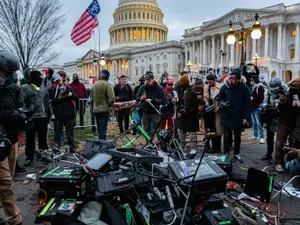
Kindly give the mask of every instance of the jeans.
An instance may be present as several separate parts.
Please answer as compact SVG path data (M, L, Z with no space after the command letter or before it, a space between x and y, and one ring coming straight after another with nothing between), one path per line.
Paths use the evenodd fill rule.
M100 113L94 113L96 118L97 127L98 131L98 136L99 140L106 140L107 136L107 130L109 118L110 115L109 112L102 112Z
M65 127L67 134L68 140L68 144L70 148L70 150L74 150L75 148L74 131L75 123L75 119L71 119L69 120L65 120L63 121L59 120L55 120L55 134L54 139L55 147L60 148L61 146L61 138L63 130L63 127Z
M79 112L80 122L80 126L83 127L84 125L84 117L86 106L86 101L84 100L78 100L76 104L76 110L78 114Z
M126 109L122 110L119 110L117 115L118 121L118 123L121 135L123 132L124 134L124 129L123 122L124 120L125 126L125 130L126 132L129 128L129 121L130 113L130 109Z
M295 159L287 163L286 164L286 169L288 169L290 173L297 175L299 175L300 173L300 159Z
M230 152L232 145L232 132L234 132L234 155L239 155L240 153L241 137L241 133L242 131L241 126L239 127L234 129L230 128L224 127L224 154L226 154Z
M33 118L33 127L29 130L26 133L26 145L25 150L26 160L34 160L35 143L36 135L37 133L38 137L38 144L39 150L44 150L48 149L47 142L48 122L48 118L46 117L44 118Z
M156 129L159 128L160 125L158 124L161 122L161 118L160 115L156 114L148 114L144 112L143 115L142 121L144 130L151 136L153 136Z
M257 109L255 109L251 111L251 117L253 122L254 134L255 137L258 137L258 130L259 128L260 138L263 139L264 139L264 129L260 122L259 115L259 111L258 113Z

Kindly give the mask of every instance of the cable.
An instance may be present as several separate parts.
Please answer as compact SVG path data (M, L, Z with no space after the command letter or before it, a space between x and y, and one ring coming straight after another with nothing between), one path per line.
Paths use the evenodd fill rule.
M172 222L166 225L172 225L176 222L177 218L177 215L175 211L173 210L171 211L174 213L174 217Z

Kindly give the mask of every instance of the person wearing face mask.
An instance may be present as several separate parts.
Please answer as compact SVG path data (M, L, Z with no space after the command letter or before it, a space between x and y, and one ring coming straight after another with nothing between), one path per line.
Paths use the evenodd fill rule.
M18 58L9 52L8 51L0 50L0 201L4 211L5 219L9 225L22 225L22 219L20 210L17 206L14 199L13 180L14 172L18 155L18 136L21 129L23 117L18 110L24 106L21 100L20 88L14 83L13 74L20 69L20 64ZM1 218L0 221L3 225L3 221Z
M29 84L25 84L21 86L21 92L22 100L24 103L25 107L30 109L33 113L32 119L33 125L30 129L26 131L26 139L25 154L26 158L24 166L30 166L33 162L34 158L35 144L36 133L38 137L38 146L40 151L48 149L47 141L48 111L48 100L49 102L48 92L41 90L42 80L43 82L42 74L36 70L32 70L29 75L30 79L29 80Z
M66 129L68 138L68 143L71 153L77 153L75 146L74 137L74 131L76 114L76 110L73 101L78 101L78 96L70 86L68 86L62 82L62 78L60 74L55 74L53 77L54 84L52 88L49 89L49 96L55 118L55 133L54 142L55 146L53 147L60 149L61 145L61 137L63 130L63 126Z
M119 84L115 85L114 90L114 91L116 98L116 102L124 102L133 100L133 94L132 90L130 86L127 82L126 77L125 75L122 75L119 80ZM117 118L119 126L120 132L121 134L128 130L129 128L129 123L130 109L122 109L118 111ZM123 120L125 123L125 129L124 131Z
M80 121L80 125L81 127L84 126L84 122L85 106L87 101L79 99L87 99L88 97L87 89L86 88L84 84L80 82L79 77L80 76L76 73L74 74L73 75L73 81L70 85L79 98L77 102L76 103L76 109L78 113L79 111Z
M143 103L142 107L143 111L143 114L142 121L144 129L148 134L152 134L153 135L155 131L152 129L155 129L159 127L161 121L161 117L156 111L149 103L149 102L155 107L158 109L162 105L166 103L166 98L163 87L158 84L154 79L153 73L149 71L148 71L144 77L145 81L144 86L140 87L137 95L137 101Z

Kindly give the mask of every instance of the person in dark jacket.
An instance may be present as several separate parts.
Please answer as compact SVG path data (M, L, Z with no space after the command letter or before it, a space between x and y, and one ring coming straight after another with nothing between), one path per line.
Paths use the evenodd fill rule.
M197 136L196 132L199 131L199 121L197 117L198 111L198 105L197 96L193 89L190 85L190 81L188 75L184 75L180 78L179 83L180 87L179 88L180 92L178 94L179 99L178 102L178 109L177 116L179 133L179 137L182 144L185 145L186 141L186 136L189 132L190 140L190 150L195 149L197 144Z
M265 143L264 134L264 129L260 122L259 116L259 112L258 108L260 108L264 100L264 88L263 84L261 84L258 77L252 77L251 80L252 89L251 106L251 116L253 124L254 132L254 136L250 139L258 139L258 135L259 135L260 140L260 144L264 144ZM258 134L258 130L259 130L259 134Z
M114 90L116 98L116 102L124 102L133 100L133 94L132 90L130 86L127 82L126 77L125 75L122 75L119 80L119 84L115 85ZM129 127L129 121L130 113L130 109L121 109L120 111L119 109L117 116L119 117L117 118L121 135L123 132L124 134L124 130L123 121L125 122L125 131L128 131Z
M43 68L44 75L45 75L42 82L41 89L43 91L48 91L51 87L53 83L53 80L52 79L54 74L54 70L51 68L45 68L44 70Z
M73 101L77 102L78 97L71 87L63 84L61 76L58 73L53 76L54 83L53 87L49 89L49 96L55 117L55 135L54 140L55 148L60 149L61 145L61 137L63 130L63 126L66 129L68 138L68 144L70 148L71 153L77 153L75 146L74 137L74 132L76 113L75 105Z
M166 88L167 85L166 84L167 81L169 76L167 72L166 72L161 76L160 81L160 85L164 88Z
M135 87L134 92L134 98L137 99L136 97L141 86L142 87L143 86L145 81L144 76L144 74L139 80L139 85Z
M34 70L30 72L30 77L29 84L21 85L21 96L26 108L30 108L33 113L32 120L33 124L32 128L26 131L26 141L25 152L26 158L24 166L30 166L34 159L35 143L36 133L38 136L38 141L39 151L48 149L47 141L48 111L48 100L49 102L48 92L41 90L42 80L43 80L42 75L39 71Z
M166 97L163 89L154 79L153 73L151 72L147 72L145 76L144 75L145 81L144 85L140 88L138 93L137 96L137 101L139 101L143 103L143 116L142 121L144 129L148 134L150 134L154 135L154 133L153 129L158 129L156 128L160 127L161 117L157 112L151 105L152 104L158 110L161 105L165 104L166 100Z
M288 92L283 92L283 91L279 93L279 102L278 109L280 114L279 119L279 124L277 129L277 133L275 149L275 167L278 173L279 172L284 172L283 168L285 152L282 150L288 139L292 134L295 128L297 116L297 111L295 106L294 108L294 93L290 90L292 89L299 84L300 84L300 78L293 80L293 82L289 83L289 88L290 88Z
M220 117L221 124L224 128L224 153L229 154L232 143L232 132L234 132L234 144L235 142L234 151L234 157L238 162L243 162L240 156L241 135L242 129L242 125L247 123L250 116L250 103L251 103L249 90L246 84L246 79L241 74L239 69L234 69L230 74L230 76L226 78L218 96L217 95L217 100L221 109L221 119Z
M88 95L87 90L84 84L80 82L79 77L80 76L76 73L74 73L73 76L73 81L70 85L70 86L74 91L77 95L79 99L78 100L76 103L76 109L78 113L79 111L80 122L80 126L83 127L84 125L84 117L86 106L86 100L83 100L88 98Z
M14 79L13 77L14 73L20 69L20 64L18 58L9 52L8 51L0 50L0 131L1 145L0 158L1 156L0 165L0 202L3 208L5 219L8 224L21 225L22 223L22 218L20 210L15 203L13 183L14 172L18 155L18 136L21 129L21 125L24 121L19 109L23 107L23 104L20 97L20 88L14 83ZM3 138L8 140L2 142Z

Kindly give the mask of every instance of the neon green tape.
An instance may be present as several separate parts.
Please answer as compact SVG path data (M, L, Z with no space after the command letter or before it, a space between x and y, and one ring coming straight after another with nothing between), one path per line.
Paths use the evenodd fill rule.
M249 169L242 167L241 166L241 170L247 171Z
M221 157L221 161L224 162L225 162L226 158L226 155L224 155Z
M41 213L40 212L40 216L46 215L45 214L49 209L55 200L55 198L52 198L49 202L45 207Z
M46 177L47 176L55 171L61 167L59 166L57 167L51 171L50 171L41 177Z
M138 127L139 129L146 138L148 141L152 139L151 138L143 128L139 125Z
M134 139L133 139L125 145L121 148L127 148L129 146L137 140L136 136Z
M219 222L220 225L232 224L231 223L231 221L222 221L224 222Z
M270 176L270 180L269 189L270 194L271 193L273 189L273 185L271 184L273 184L274 176Z

